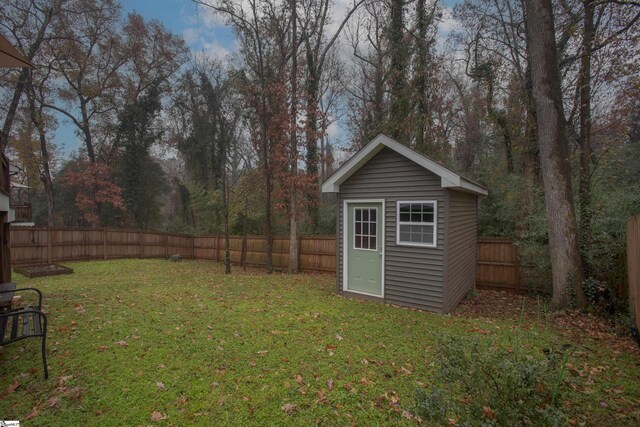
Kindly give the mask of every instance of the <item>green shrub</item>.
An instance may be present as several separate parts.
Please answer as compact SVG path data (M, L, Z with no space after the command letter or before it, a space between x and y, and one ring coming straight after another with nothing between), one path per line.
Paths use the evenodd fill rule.
M547 339L542 338L544 333L535 332L523 337L519 327L515 332L508 333L503 342L489 339L485 336L457 336L445 335L440 338L438 357L435 363L435 372L429 387L417 390L417 402L415 413L425 419L439 425L449 424L452 419L459 425L502 425L506 426L525 425L546 425L550 426L562 424L564 416L559 406L560 397L559 390L564 380L564 368L568 355L562 351L554 350ZM541 338L547 341L544 346L539 346Z

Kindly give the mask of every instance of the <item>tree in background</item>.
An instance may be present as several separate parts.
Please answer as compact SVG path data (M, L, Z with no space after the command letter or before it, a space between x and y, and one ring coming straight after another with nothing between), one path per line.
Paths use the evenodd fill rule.
M126 208L122 196L122 189L114 183L114 179L108 166L104 163L91 163L81 158L67 163L63 174L60 178L62 184L75 196L74 200L85 224L93 227L101 225L99 211L100 204L108 204L117 212L124 212Z
M51 24L60 18L63 5L68 2L64 0L50 0L46 1L26 0L20 0L12 4L8 2L0 6L0 27L5 31L13 36L12 40L18 49L30 62L34 62L44 44L57 37L56 31ZM0 149L4 151L9 142L10 133L21 98L29 81L30 73L29 68L22 68L11 84L9 90L11 94L0 135Z
M153 214L159 211L157 197L164 187L163 172L150 156L149 150L161 138L155 122L161 108L159 87L157 83L148 87L146 91L136 100L127 104L123 110L119 113L118 126L115 143L121 150L119 161L120 183L123 190L123 197L125 206L132 217L133 225L138 228L147 228L153 219Z
M536 110L539 149L545 193L545 199L549 231L553 280L553 302L558 306L566 306L570 298L570 292L574 292L577 303L582 306L586 303L582 285L583 274L578 245L578 233L574 211L571 184L571 173L565 127L565 118L563 108L552 5L550 0L541 1L527 0L525 4L525 14L527 22L527 39L531 61L534 102Z

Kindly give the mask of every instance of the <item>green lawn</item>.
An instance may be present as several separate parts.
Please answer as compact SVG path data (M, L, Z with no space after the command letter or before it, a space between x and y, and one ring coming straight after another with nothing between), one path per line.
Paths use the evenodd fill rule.
M463 338L470 335L501 336L518 322L517 318L490 319L456 315L444 316L342 298L334 294L333 276L262 274L234 269L233 275L224 276L222 266L206 261L125 260L121 261L69 263L75 274L34 280L15 275L18 284L42 289L49 320L48 348L50 379L44 382L37 338L6 346L0 354L0 419L18 419L25 425L247 425L344 425L417 424L405 416L413 409L416 388L429 383L438 337L445 332ZM578 334L574 342L564 401L570 423L638 425L640 398L640 359L636 353ZM572 340L575 335L561 330L560 340Z

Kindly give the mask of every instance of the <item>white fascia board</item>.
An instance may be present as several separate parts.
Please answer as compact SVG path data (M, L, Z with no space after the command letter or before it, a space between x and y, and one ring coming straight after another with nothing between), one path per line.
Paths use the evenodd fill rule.
M368 144L352 157L322 184L321 191L324 193L335 193L339 192L339 186L358 170L379 152L383 147L382 145L373 143L373 142Z
M487 196L489 191L485 188L479 185L464 179L462 179L461 182L461 187L465 189L481 195Z

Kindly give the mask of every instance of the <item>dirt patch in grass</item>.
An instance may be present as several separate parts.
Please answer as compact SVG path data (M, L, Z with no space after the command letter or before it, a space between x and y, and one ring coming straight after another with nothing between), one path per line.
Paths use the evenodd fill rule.
M640 348L630 333L610 319L577 310L567 310L555 311L549 309L550 303L549 298L524 296L504 291L480 290L474 295L463 300L455 310L453 315L473 319L483 318L490 319L500 318L505 319L519 319L521 315L525 322L531 322L543 317L546 308L550 325L566 339L575 342L582 342L587 338L600 342L612 349L623 350L640 357Z

